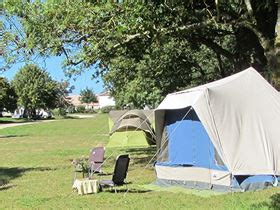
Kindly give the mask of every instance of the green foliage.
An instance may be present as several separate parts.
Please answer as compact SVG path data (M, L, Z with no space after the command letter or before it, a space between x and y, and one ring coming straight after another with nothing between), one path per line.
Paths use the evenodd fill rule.
M55 116L66 116L67 114L66 109L62 108L57 108L52 110L52 114Z
M79 106L76 108L76 112L79 113L85 113L85 110L86 112L85 106Z
M9 111L13 112L17 107L17 96L14 89L13 88L10 84L5 78L1 77L0 78L0 112L2 112L4 108L8 111Z
M81 90L80 94L81 96L80 100L82 103L86 103L86 104L94 102L97 102L97 98L92 89L87 88L82 90Z
M49 75L46 71L42 70L37 66L32 64L30 64L21 68L14 78L12 84L18 96L18 104L24 107L29 117L34 117L36 114L35 110L41 108L46 109L50 108L55 108L57 100L57 95L59 91L58 85Z
M61 81L63 82L56 82L57 86L56 93L56 98L54 107L59 108L59 109L64 110L68 109L71 105L67 99L67 96L72 92L73 86L70 87L69 84L70 86L69 82L65 81Z
M67 113L65 109L61 108L58 108L58 112L59 116L66 116Z
M115 98L119 107L131 103L136 107L142 107L146 104L156 106L166 94L172 92L227 76L252 65L262 71L277 69L275 42L275 27L277 20L277 5L274 0L260 1L239 1L235 0L229 1L200 0L196 1L165 1L161 0L141 1L126 1L120 4L109 1L85 1L81 0L63 1L52 1L54 0L24 2L17 0L4 0L5 12L13 17L18 17L23 30L21 36L14 30L3 30L3 39L4 46L16 46L9 48L18 50L11 51L8 47L4 47L6 57L13 58L14 52L21 54L24 49L25 55L64 55L66 59L64 65L66 71L71 75L94 67L93 77L102 76L106 86Z
M280 209L280 194L279 193L277 194L273 194L275 195L271 196L271 201L269 205L270 209L276 209L274 210L279 209Z
M115 110L117 108L114 106L105 106L101 108L100 111L102 113L108 113L112 110Z
M67 110L68 113L75 113L76 111L75 107L73 105L69 105L66 110Z

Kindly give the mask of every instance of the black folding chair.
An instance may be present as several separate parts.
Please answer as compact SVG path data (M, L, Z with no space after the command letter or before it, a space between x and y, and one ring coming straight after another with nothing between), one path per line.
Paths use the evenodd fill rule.
M129 163L130 159L128 154L124 155L119 155L116 159L115 167L114 170L113 174L97 174L100 175L112 175L112 179L110 180L101 180L99 181L101 192L102 190L102 189L106 187L110 187L110 189L114 189L116 194L117 190L116 187L125 185L126 186L126 190L128 190L127 184L125 181L127 174Z

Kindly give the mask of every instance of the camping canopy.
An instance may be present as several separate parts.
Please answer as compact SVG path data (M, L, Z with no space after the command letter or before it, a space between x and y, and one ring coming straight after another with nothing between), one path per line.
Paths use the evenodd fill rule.
M159 150L158 161L156 167L158 180L164 180L187 181L205 183L209 186L233 186L236 177L245 177L255 175L266 175L276 177L280 175L280 130L278 127L280 124L280 100L279 93L257 72L252 67L239 73L221 80L190 89L171 94L166 97L155 111L157 145Z
M146 146L150 145L155 144L155 134L150 121L148 118L153 119L153 110L132 110L128 111L111 111L109 114L110 118L113 122L113 125L110 134L111 135L109 145L114 145L114 140L119 147L121 141L121 146L128 146L129 142L130 142L132 146Z
M111 133L113 133L117 131L125 131L128 129L142 130L145 132L149 132L149 133L153 132L150 122L147 117L142 111L138 110L132 110L125 113L118 119L116 121L111 131Z

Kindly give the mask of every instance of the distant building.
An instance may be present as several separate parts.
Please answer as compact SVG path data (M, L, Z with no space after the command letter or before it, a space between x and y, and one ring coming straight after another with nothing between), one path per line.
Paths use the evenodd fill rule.
M81 96L79 95L71 95L67 97L68 102L74 106L75 107L81 106L85 106L86 109L97 109L102 108L106 106L115 106L115 101L113 97L111 97L109 91L105 91L99 94L96 94L97 100L98 102L89 103L87 104L80 101Z
M106 106L115 106L115 102L114 98L110 96L110 92L109 91L105 91L97 95L98 104L99 108L102 108Z
M82 106L83 105L81 101L80 102L80 97L82 96L78 95L69 95L71 96L67 96L66 98L70 104L74 106L75 107Z

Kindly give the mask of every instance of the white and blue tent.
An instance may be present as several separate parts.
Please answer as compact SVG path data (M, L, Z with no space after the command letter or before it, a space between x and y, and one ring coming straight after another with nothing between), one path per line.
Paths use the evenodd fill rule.
M157 183L163 185L179 185L191 188L226 190L249 190L262 189L268 186L277 186L279 182L280 170L280 95L254 68L249 68L237 74L202 86L170 94L164 99L155 112L157 146L159 151L155 167L157 176Z

